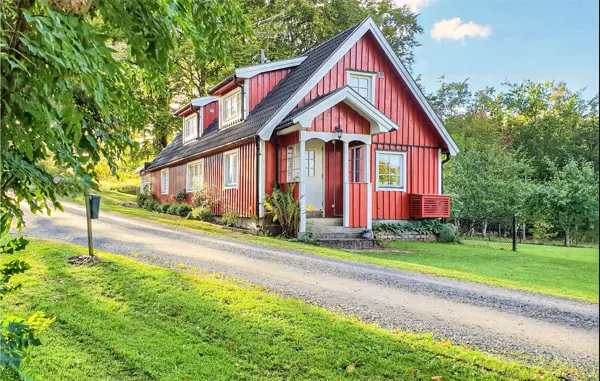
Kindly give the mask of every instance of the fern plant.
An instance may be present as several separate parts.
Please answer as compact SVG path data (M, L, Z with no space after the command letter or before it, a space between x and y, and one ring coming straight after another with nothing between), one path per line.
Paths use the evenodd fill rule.
M296 237L299 229L300 211L299 201L294 199L294 184L289 184L286 191L277 188L273 190L271 194L265 194L265 218L270 218L272 221L281 225L283 234L288 237Z

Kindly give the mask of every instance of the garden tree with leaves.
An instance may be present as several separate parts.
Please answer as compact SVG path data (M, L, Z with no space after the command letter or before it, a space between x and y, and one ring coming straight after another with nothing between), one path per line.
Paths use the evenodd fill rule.
M565 246L570 247L572 234L578 229L591 230L598 224L599 217L598 212L599 184L598 173L589 163L580 163L571 159L565 166L559 169L552 163L547 164L553 174L551 179L543 184L540 184L535 195L535 202L540 214L563 231Z
M171 57L177 37L184 35L192 42L194 55L200 59L225 60L228 56L228 42L235 35L248 33L242 12L235 0L203 2L188 0L139 0L114 1L92 0L15 0L3 2L1 15L0 142L2 165L0 181L1 249L6 253L25 248L26 240L7 236L12 225L20 229L23 225L22 202L33 212L50 212L54 208L62 209L58 197L72 194L83 188L96 188L94 166L103 159L114 169L119 158L136 145L131 138L146 125L148 114L144 107L139 90L161 81L172 65ZM43 163L50 161L56 168L68 168L73 181L53 176ZM13 260L3 267L2 274L14 274L18 267ZM4 286L10 279L2 279Z

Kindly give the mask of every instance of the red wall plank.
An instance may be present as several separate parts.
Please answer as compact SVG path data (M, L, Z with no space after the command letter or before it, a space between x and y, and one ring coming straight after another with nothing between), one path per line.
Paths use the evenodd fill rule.
M277 70L259 74L249 79L250 93L248 105L250 106L248 111L252 111L256 106L281 80L284 76L292 70L291 68Z

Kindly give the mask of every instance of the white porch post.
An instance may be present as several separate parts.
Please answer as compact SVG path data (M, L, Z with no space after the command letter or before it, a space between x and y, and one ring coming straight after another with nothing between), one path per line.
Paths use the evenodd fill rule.
M367 224L366 229L372 229L372 191L371 168L371 144L365 144L365 161L364 159L365 167L365 174L367 185L367 195L366 216Z
M348 228L350 223L349 220L350 201L349 198L349 179L348 160L349 146L347 141L343 141L343 226Z
M300 216L300 220L299 233L301 234L306 232L306 182L305 184L306 177L305 154L305 141L302 135L302 131L298 134L300 134L299 149L300 161L300 165L299 194Z

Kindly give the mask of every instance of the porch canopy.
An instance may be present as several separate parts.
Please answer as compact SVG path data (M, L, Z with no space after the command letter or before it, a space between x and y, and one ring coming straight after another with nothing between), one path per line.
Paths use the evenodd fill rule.
M307 141L337 142L341 141L343 145L342 163L343 205L343 227L361 227L372 229L372 201L371 156L371 136L397 130L397 125L386 115L350 87L344 86L324 95L320 96L291 112L279 126L277 135L281 137L285 135L297 133L298 153L300 160L298 182L301 215L299 233L306 233L307 181L309 167L305 164L307 148ZM360 178L349 179L350 143L357 144L364 149L359 161L352 158L353 165L360 165ZM353 200L353 209L349 208L351 199ZM333 117L335 110L337 117ZM361 218L356 217L360 214Z

